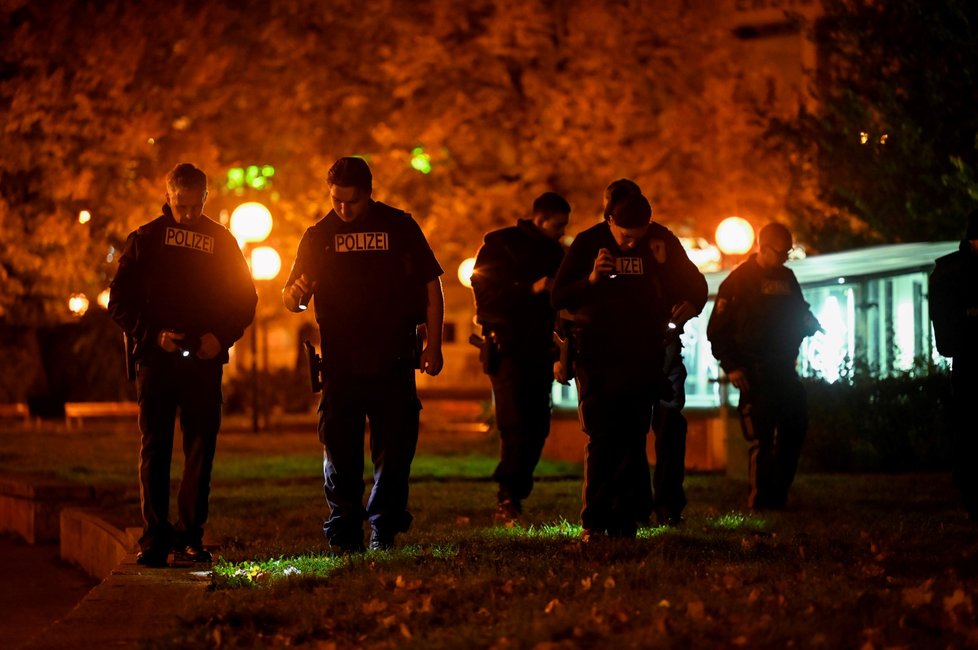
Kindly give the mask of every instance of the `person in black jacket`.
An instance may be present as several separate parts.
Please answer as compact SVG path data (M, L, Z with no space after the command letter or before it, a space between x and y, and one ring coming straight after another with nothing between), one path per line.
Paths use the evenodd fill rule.
M571 316L576 359L574 364L580 401L579 411L583 428L588 437L582 514L582 541L587 543L604 536L635 537L638 525L648 520L652 511L649 466L645 447L654 405L670 391L663 373L664 339L674 307L684 302L685 286L680 274L666 272L667 265L692 265L682 248L669 245L662 230L651 225L651 206L642 194L624 191L610 200L607 219L577 235L555 278L552 294L554 308L567 310Z
M565 252L560 242L568 223L571 207L563 196L547 191L533 202L531 219L519 219L516 225L488 233L477 256L471 280L477 309L477 320L482 327L483 345L493 347L483 351L494 395L496 425L500 431L501 457L492 477L498 484L496 519L503 523L514 522L522 512L522 503L532 491L534 470L539 460L549 431L555 350L553 340L555 313L550 303L550 287Z
M937 260L930 278L929 294L930 314L933 323L938 353L952 359L951 382L955 448L953 472L954 484L961 492L966 509L972 521L978 521L978 473L974 469L975 460L978 456L978 432L971 409L973 400L978 394L978 209L968 216L966 231L958 250Z
M651 239L663 242L667 260L662 271L682 288L672 308L665 338L665 356L663 370L671 391L656 402L653 409L652 428L654 435L655 464L652 476L652 492L649 497L659 524L674 526L682 523L687 500L684 488L686 443L688 423L682 412L685 402L685 383L687 372L683 362L681 336L684 324L701 312L708 298L708 288L705 277L690 261L678 238L668 228L654 221L650 225ZM635 181L623 178L610 183L604 194L604 208L606 219L614 203L630 193L642 193Z
M287 309L299 313L312 297L322 345L323 395L319 411L319 436L324 448L324 492L331 514L322 528L331 548L340 553L364 551L363 526L365 518L371 523L370 549L386 550L394 547L395 535L407 531L413 519L407 508L410 470L418 440L420 404L415 383L415 368L433 376L441 372L443 361L441 348L444 305L440 276L443 272L416 221L409 214L372 199L372 173L364 160L346 156L336 161L326 176L334 209L303 234L282 298ZM365 509L363 503L365 421L369 420L374 483ZM426 345L417 351L419 325L425 329Z
M190 163L175 166L166 177L166 200L162 215L129 235L110 289L109 312L134 344L141 444L139 472L144 525L137 562L147 566L165 566L172 547L182 556L196 562L210 561L212 555L202 546L203 528L207 518L211 474L221 420L223 364L228 362L228 349L237 341L254 318L257 296L250 272L234 237L222 226L201 213L207 197L207 175ZM176 413L179 408L183 436L184 468L178 496L178 520L174 527L168 521L171 461Z
M757 510L786 508L790 486L794 479L808 425L806 393L796 371L796 362L801 342L821 329L804 298L794 273L784 266L793 245L791 232L781 223L769 223L758 232L759 250L732 271L720 286L707 331L712 350L731 383L741 391L739 408L743 432L749 443L749 507Z

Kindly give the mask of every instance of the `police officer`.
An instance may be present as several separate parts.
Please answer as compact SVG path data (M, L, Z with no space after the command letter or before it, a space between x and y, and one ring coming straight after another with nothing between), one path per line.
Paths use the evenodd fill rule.
M971 521L978 521L978 473L974 469L975 460L978 456L978 435L972 410L974 397L978 394L978 209L968 216L966 231L958 250L937 260L935 268L930 277L929 297L931 318L933 322L938 352L953 360L951 378L955 449L953 473L954 484L960 490Z
M323 396L320 404L319 437L324 446L324 493L331 512L323 527L331 548L340 553L363 551L363 522L367 518L371 524L370 548L378 550L393 548L395 535L407 531L413 518L407 510L409 473L418 438L420 404L414 377L415 368L436 376L443 366L441 343L444 306L440 277L442 271L417 223L409 214L372 199L372 173L361 158L347 157L336 160L326 176L334 209L303 234L282 298L287 309L298 313L312 297L321 338L323 363ZM370 420L370 445L375 480L365 509L363 506L365 421ZM418 325L423 323L427 339L421 353L416 351Z
M641 194L629 193L611 203L607 220L577 235L555 278L552 294L554 308L568 310L573 315L574 341L577 353L575 367L583 428L588 437L582 514L582 541L587 543L606 535L634 538L639 523L648 519L651 509L648 486L650 481L646 444L654 404L666 391L663 373L664 337L672 306L680 302L681 286L678 279L662 272L668 254L662 241L651 237L651 206Z
M132 353L137 365L138 422L142 436L139 467L141 506L144 525L137 562L150 567L165 566L172 546L181 555L195 562L211 561L211 554L202 546L203 528L207 518L211 472L221 420L223 364L228 362L228 350L254 319L257 296L250 272L234 237L222 226L201 213L207 197L207 175L192 164L182 163L171 169L166 179L166 200L162 215L129 235L110 289L109 312L135 346ZM176 413L179 408L185 464L178 496L178 519L174 528L168 521L171 461Z
M684 324L701 312L708 298L708 287L704 276L690 260L678 238L665 226L654 221L649 225L649 238L660 243L666 255L662 270L679 288L676 304L672 304L669 323L665 334L664 371L669 388L653 407L652 428L654 435L655 463L652 479L653 494L647 495L659 523L672 526L680 524L683 519L682 513L687 503L684 487L686 440L688 424L682 412L685 402L685 382L687 375L682 356L682 343L680 339ZM604 194L604 211L607 219L613 203L630 193L641 194L639 186L633 181L623 178L610 183Z
M794 273L785 267L793 242L790 230L780 223L769 223L759 231L759 250L732 271L720 286L707 331L712 350L731 383L741 391L739 408L744 434L749 443L749 507L756 510L786 508L789 490L795 475L808 425L806 395L795 368L802 339L822 330L804 298Z
M532 491L534 470L540 458L550 427L551 397L555 351L553 340L555 313L550 303L550 287L565 252L560 240L567 226L571 209L566 199L552 191L535 198L530 219L519 219L515 225L488 233L477 256L472 276L478 321L482 326L483 346L493 346L484 355L495 401L496 424L500 432L501 457L492 477L498 484L496 519L504 523L515 521L522 512L522 502Z

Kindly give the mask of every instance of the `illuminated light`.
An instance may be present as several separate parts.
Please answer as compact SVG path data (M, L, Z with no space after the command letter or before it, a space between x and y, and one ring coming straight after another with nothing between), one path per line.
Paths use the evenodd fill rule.
M868 142L869 138L869 134L866 132L860 132L860 142L861 144L865 144Z
M430 161L430 156L426 153L422 147L416 147L411 152L412 157L410 163L412 168L424 174L430 173L432 168Z
M88 223L91 219L91 213L87 210L80 211L78 216L78 220L80 224L84 224Z
M719 270L721 266L722 256L719 249L702 238L691 238L681 237L680 241L688 257L701 272L710 272Z
M255 179L260 176L260 171L258 166L254 165L249 165L246 170L245 175L246 182L250 185L254 184Z
M886 144L888 140L888 134L882 134L879 139L879 144Z
M236 167L228 170L227 175L227 185L228 189L236 189L242 187L245 181L245 173L243 168Z
M811 364L813 368L829 383L833 383L839 379L841 373L841 369L847 354L847 325L843 306L836 295L828 295L820 308L816 317L825 331L814 344Z
M741 217L732 216L723 220L716 229L715 237L719 250L723 253L729 255L743 255L752 249L755 237L754 230L750 223Z
M154 145L155 143L155 138L150 137L150 138L147 139L147 143L150 145Z
M85 294L81 293L77 293L70 296L68 302L68 307L72 314L80 317L86 313L89 307L89 300Z
M110 297L110 289L107 288L98 294L97 300L97 304L104 309L108 308Z
M251 181L250 184L252 188L260 190L265 188L267 183L266 179L262 176L258 176Z
M471 288L472 285L471 280L474 270L474 266L476 261L475 257L469 257L461 262L456 273L461 284L467 288Z
M191 124L191 119L186 116L181 116L172 123L173 128L179 131L186 130Z
M837 280L837 284L842 285L846 283L846 281L845 277L839 277Z
M260 242L267 238L271 231L272 225L272 216L267 207L257 202L246 202L235 208L231 215L229 229L241 245L251 242Z
M251 254L251 269L253 277L257 280L272 280L278 275L281 269L281 259L279 254L274 248L267 246L262 246L254 249Z
M272 178L275 174L275 170L273 166L269 165L264 165L261 170L261 174L266 178Z

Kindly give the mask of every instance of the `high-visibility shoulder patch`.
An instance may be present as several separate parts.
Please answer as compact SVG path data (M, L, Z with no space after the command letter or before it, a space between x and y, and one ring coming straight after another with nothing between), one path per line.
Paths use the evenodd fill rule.
M360 232L358 233L336 234L334 238L335 251L339 253L354 252L379 251L384 251L389 250L389 234L386 232Z
M171 227L167 227L164 241L165 245L187 248L200 252L214 254L214 239L212 236L189 230Z

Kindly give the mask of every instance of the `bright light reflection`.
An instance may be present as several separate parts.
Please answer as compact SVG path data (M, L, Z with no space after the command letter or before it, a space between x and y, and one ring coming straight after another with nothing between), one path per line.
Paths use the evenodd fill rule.
M98 294L97 301L98 305L104 309L108 308L110 297L110 289L107 288Z
M91 219L91 215L90 211L86 210L79 211L78 220L80 224L84 224L88 223Z

